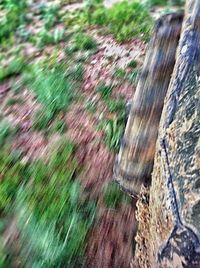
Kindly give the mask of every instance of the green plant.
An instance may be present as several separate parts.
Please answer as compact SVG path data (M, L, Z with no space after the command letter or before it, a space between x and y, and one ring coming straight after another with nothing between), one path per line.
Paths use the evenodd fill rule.
M106 85L102 83L103 84L99 84L96 89L96 91L100 94L103 99L106 99L110 97L112 93L113 87L112 85Z
M137 67L137 61L133 60L132 60L128 63L127 67L134 69Z
M141 4L137 1L133 1L129 3L128 1L123 1L113 6L108 12L108 16L109 26L111 30L119 41L123 41L124 40L129 39L134 36L139 36L143 33L143 38L147 38L149 37L149 33L151 29L152 21L147 9Z
M114 74L117 78L124 79L126 75L126 71L124 69L120 68L116 68L114 72Z
M77 49L87 50L96 49L97 45L96 41L90 36L86 34L82 33L79 33L75 35L74 43Z
M52 117L53 117L51 112L44 112L44 110L42 109L38 111L34 114L33 119L33 121L32 125L35 130L39 130L40 131L42 130L47 131L49 127L50 121L51 123Z
M1 120L0 121L0 146L4 145L5 141L11 136L15 133L12 127L11 128L11 124L5 119Z
M94 1L86 0L85 3L86 3L85 6L84 14L86 21L90 24L105 25L107 21L107 15L105 7L104 9L103 1Z
M48 69L42 70L38 66L34 66L27 75L27 82L28 84L35 94L38 100L44 107L42 117L45 118L45 124L51 119L58 113L63 110L67 110L73 99L74 93L74 89L71 82L66 78L64 73L62 69L57 69L52 70Z
M119 116L123 116L123 115L125 111L125 101L122 99L114 99L108 98L110 99L105 100L106 105L110 113L111 112L115 112L119 114Z
M0 210L1 212L7 210L9 210L16 195L17 188L19 187L20 183L22 180L22 175L24 170L24 166L19 162L15 162L15 157L9 152L8 148L2 148L0 154L0 174L1 178L0 183Z
M137 82L138 77L140 73L140 70L138 69L133 70L132 72L127 75L127 80L128 80L130 84L134 84L134 86Z
M51 44L56 44L65 39L65 32L64 28L56 28L54 31L50 32L49 31L49 30L44 27L38 34L38 35L36 39L36 44L38 48L42 48L46 45Z
M91 101L87 101L85 105L85 107L89 113L95 113L97 110L96 104L95 103Z
M31 174L31 187L28 185L23 186L19 189L14 209L18 219L18 224L21 234L21 240L23 249L21 252L22 259L27 267L59 267L71 267L72 263L76 263L76 259L84 255L85 243L85 238L94 218L95 208L94 203L88 202L84 197L78 182L73 180L74 177L79 168L74 156L75 146L70 142L66 142L58 147L54 152L47 163L37 161L29 166L28 174Z
M26 13L25 11L27 6L26 1L27 0L19 0L21 1L15 0L2 0L0 3L0 8L1 8L3 12L1 14L0 27L1 31L0 32L0 43L5 39L9 38L9 37L16 29L19 25L24 23L25 19L25 15ZM2 15L3 13L3 17Z
M73 267L83 263L83 256L85 248L85 239L89 229L94 220L95 214L95 203L86 199L78 181L73 179L80 169L74 155L75 149L75 145L69 141L65 140L52 148L52 154L46 162L39 160L25 164L20 163L20 158L13 156L8 149L4 148L0 153L0 173L1 177L0 184L0 206L1 216L8 217L14 214L20 233L19 239L20 243L20 252L19 256L23 263L23 267ZM6 267L5 263L7 256L3 251L0 251L0 260Z
M119 185L114 182L111 182L106 185L103 190L103 198L105 205L109 208L117 209L122 203L130 203L131 201L131 197L130 197L121 190Z
M20 56L16 56L5 66L1 66L0 69L0 81L2 81L10 77L10 76L17 75L21 73L25 66L25 62L23 58Z
M79 81L79 82L83 81L84 71L84 67L82 63L75 63L77 64L73 64L75 65L69 68L68 69L66 75L71 81Z
M45 28L49 29L50 28L54 25L59 18L59 6L57 5L52 5L48 6L44 4L41 4L39 7L39 11L43 19L45 24Z
M147 0L146 2L150 7L153 6L168 6L166 7L175 6L181 6L185 4L185 0Z
M93 4L89 3L85 11L85 20L90 24L95 24L107 26L114 35L118 41L124 41L129 39L135 36L142 36L143 39L148 40L150 31L152 27L152 20L147 8L142 4L138 1L129 1L125 0L113 5L111 8L107 9L101 4Z
M9 98L6 103L6 105L11 106L17 104L22 104L23 103L23 99L21 98Z

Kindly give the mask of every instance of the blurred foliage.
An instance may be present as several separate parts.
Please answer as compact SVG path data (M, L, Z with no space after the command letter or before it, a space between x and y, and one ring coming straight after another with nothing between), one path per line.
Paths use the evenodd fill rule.
M25 76L25 79L30 88L32 89L36 96L38 101L44 106L42 118L40 118L42 123L45 125L49 121L54 118L55 115L61 111L67 110L73 99L74 93L74 89L71 81L66 77L64 72L62 68L50 69L42 69L37 65L33 65Z
M0 182L0 206L1 212L6 211L9 213L16 215L17 223L20 233L19 239L21 244L20 257L24 267L72 267L75 263L78 265L76 261L83 263L83 255L85 248L85 239L88 231L95 217L95 205L93 201L88 201L82 192L79 183L74 178L80 169L74 155L75 145L68 141L58 144L52 151L50 158L45 162L40 160L24 165L19 161L15 161L8 151L1 151L0 162L0 174L4 174L3 178Z
M95 3L91 1L87 3L85 10L85 18L88 23L91 24L103 25L108 27L111 33L113 33L118 41L123 41L128 40L134 36L141 37L146 40L149 39L149 35L152 27L152 20L147 8L138 1L123 1L113 5L112 7L108 9L103 6L103 3Z
M90 36L86 34L82 33L78 33L77 35L76 33L74 40L75 46L77 49L77 50L81 49L86 50L96 49L97 45L96 41Z
M105 138L104 140L109 149L113 150L116 152L118 151L121 137L123 133L125 125L126 111L125 100L124 102L123 98L117 99L112 97L113 86L111 85L110 85L101 84L97 86L96 91L99 92L109 112L113 114L111 118L103 117L100 122L98 126L98 128L102 129L103 130L105 134Z
M24 23L25 20L26 8L27 7L26 0L1 0L0 3L0 30L0 42L2 42L2 40L9 37L16 29L19 25Z
M118 207L124 203L131 203L131 197L130 197L121 190L119 185L115 182L111 182L105 186L104 189L103 194L103 198L105 205L109 208L117 209Z
M0 146L3 146L6 141L7 140L11 137L16 133L17 129L13 129L13 127L12 127L10 122L5 119L0 119Z
M106 99L110 97L112 93L113 87L112 85L106 85L103 83L99 84L96 88L96 91L100 94L103 99Z
M9 61L4 65L6 66L0 66L0 82L1 82L6 79L11 77L12 76L17 75L21 73L25 66L25 61L23 57L19 55L16 54L13 59Z
M185 4L185 0L148 0L146 1L148 5L153 6L181 6Z

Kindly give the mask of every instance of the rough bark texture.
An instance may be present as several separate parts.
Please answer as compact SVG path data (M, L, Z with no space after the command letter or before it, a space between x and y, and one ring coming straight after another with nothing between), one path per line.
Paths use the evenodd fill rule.
M138 205L140 210L138 214L139 224L139 231L137 237L138 244L136 251L137 267L164 267L186 267L190 268L195 267L200 267L200 1L189 0L186 6L185 17L179 45L177 52L176 63L166 98L161 120L157 145L154 168L152 178L152 185L150 189L149 209L142 207L143 202L139 201ZM141 217L144 221L145 215L149 218L149 222L144 226ZM141 251L143 243L147 246L144 256Z
M121 186L131 194L135 196L139 193L142 183L150 180L150 176L152 171L158 128L159 123L164 100L174 66L175 62L175 55L181 29L183 14L181 13L175 13L163 16L156 24L153 37L150 43L141 74L133 99L123 139L122 140L119 153L117 157L114 169L114 178Z

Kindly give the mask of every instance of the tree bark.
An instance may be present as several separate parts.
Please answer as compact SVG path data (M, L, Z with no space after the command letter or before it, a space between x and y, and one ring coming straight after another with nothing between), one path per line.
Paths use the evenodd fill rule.
M114 168L114 178L122 187L132 195L135 196L139 193L142 183L150 181L151 172L152 172L158 128L165 95L168 87L175 62L175 55L181 30L183 15L182 13L173 13L162 17L156 24L153 37L149 45L140 78L132 102L131 108L126 127Z
M136 260L136 268L153 267L165 268L168 267L188 267L186 268L200 267L200 0L189 0L186 5L184 22L176 58L176 62L172 77L166 97L161 119L157 144L153 174L152 175L152 184L150 190L150 197L148 202L148 190L143 190L143 196L138 203L138 212L139 228L137 237Z

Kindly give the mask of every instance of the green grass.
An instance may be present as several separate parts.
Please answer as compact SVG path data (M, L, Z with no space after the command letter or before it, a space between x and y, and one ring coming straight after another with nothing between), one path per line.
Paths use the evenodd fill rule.
M180 6L184 5L185 1L186 0L150 0L146 1L149 2L147 3L151 5L149 6L171 6L175 5L176 6Z
M53 44L57 44L61 41L64 41L65 39L65 30L62 28L56 28L53 32L49 32L49 30L44 27L38 34L36 40L36 46L41 49L42 47L43 49L46 45Z
M122 99L118 99L106 98L105 103L109 112L116 113L114 114L112 119L104 118L100 121L98 128L102 129L104 131L105 135L104 141L110 150L117 152L119 150L120 140L122 136L124 130L125 124L125 103Z
M40 4L39 7L39 11L41 16L44 21L44 25L46 29L49 29L55 25L55 24L59 19L59 6L54 4L52 5L47 6L46 4Z
M0 82L1 82L10 77L16 75L21 74L25 66L25 62L23 58L24 57L18 56L17 55L5 66L1 66L0 69Z
M80 185L75 178L80 169L74 155L75 149L75 145L69 141L65 141L52 148L51 155L49 159L44 163L41 159L23 166L19 160L15 161L13 156L7 150L1 150L0 155L0 174L4 177L0 181L0 199L1 223L4 218L14 214L17 220L20 233L19 239L20 243L20 252L19 257L22 263L23 267L69 267L79 267L84 263L85 240L95 216L95 205L93 201L88 201L81 189ZM7 255L0 252L1 261L5 263L4 257Z
M124 1L121 2L113 5L111 8L107 9L101 4L91 4L86 7L85 14L85 20L90 24L95 24L108 27L111 33L113 33L118 41L123 41L128 40L135 36L138 37L142 37L143 39L148 40L149 36L152 26L152 20L147 8L138 1L130 1L132 2Z
M14 130L9 122L5 119L1 119L0 122L0 146L3 146L6 141L15 134L16 130Z
M83 81L84 73L84 65L81 63L73 63L73 65L69 67L66 73L66 76L72 81L82 82Z
M1 18L0 23L0 30L1 28L0 35L0 43L5 39L9 38L12 33L15 32L15 31L20 24L24 23L25 19L26 9L26 0L19 0L21 1L15 0L2 0L0 3L0 10L1 8L4 14Z
M123 99L116 99L112 97L113 86L111 85L106 85L103 83L97 86L96 90L100 95L101 96L103 101L107 108L108 112L113 113L113 118L111 119L106 118L106 117L101 120L98 126L98 128L103 130L105 134L104 142L105 142L109 149L114 151L117 152L119 148L120 141L125 125L125 103Z
M130 72L127 76L127 79L130 84L136 85L137 83L140 72L140 70L138 69L134 69L134 70Z
M106 85L103 83L99 84L96 88L96 92L98 92L101 96L103 100L104 98L104 100L110 97L111 97L112 92L113 90L113 86L111 85Z
M123 99L114 99L110 98L106 100L105 101L105 102L109 112L114 113L118 113L119 117L121 113L122 116L125 110L125 103Z
M130 197L121 190L119 185L114 182L110 182L112 183L107 184L103 191L103 199L105 204L107 208L111 208L115 209L120 208L118 207L124 203L130 203L131 201L131 197Z
M86 34L82 33L79 33L75 35L74 39L74 43L77 50L89 50L96 49L97 45L96 41L90 36Z
M0 154L0 172L2 179L1 177L0 184L0 213L9 210L16 196L16 191L19 186L21 181L22 181L22 175L24 170L24 166L20 163L15 161L15 159L14 155L12 155L8 149L9 148L4 148L1 144L2 148Z
M34 93L39 103L41 103L43 107L43 118L45 122L47 122L52 119L53 119L55 115L62 111L66 111L69 107L73 99L74 93L74 88L71 81L65 77L65 72L61 69L53 69L55 70L47 69L43 70L36 66L32 69L31 69L30 73L26 75L28 77L24 79L26 79L30 88Z
M114 76L121 79L124 79L126 75L126 71L124 69L120 68L116 68L114 72Z
M127 64L127 68L128 67L132 69L135 69L137 66L137 61L133 60L132 60Z

